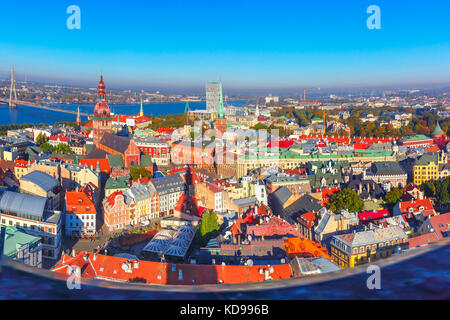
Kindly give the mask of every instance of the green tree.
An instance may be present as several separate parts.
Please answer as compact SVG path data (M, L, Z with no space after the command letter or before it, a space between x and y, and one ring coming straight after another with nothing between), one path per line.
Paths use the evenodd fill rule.
M152 176L151 172L149 171L144 167L132 167L130 168L130 172L132 179L133 180L137 180L137 179L146 177L151 178Z
M51 145L47 142L43 143L41 146L40 144L41 149L45 152L53 152L54 149L52 145Z
M40 146L48 141L48 137L44 134L43 133L39 133L36 139L36 143L39 147Z
M72 151L66 144L60 143L54 148L53 149L54 152L59 153L67 154L68 153L73 153Z
M447 179L446 179L442 181L441 188L439 196L439 200L441 204L445 204L449 202L450 198L448 190L449 189L450 181Z
M201 246L205 246L211 238L212 238L216 235L218 230L219 230L220 226L218 222L218 218L216 212L212 211L210 212L205 212L203 213L199 228L199 235L197 241Z
M421 185L421 190L424 191L426 197L435 197L436 195L436 187L434 183L430 181L426 182Z
M360 212L363 206L363 202L360 196L354 191L348 188L346 188L338 192L332 194L327 205L327 208L335 212L339 212L341 210L345 209L351 212Z
M391 204L396 204L404 194L404 190L400 188L393 188L392 190L385 195L385 199L386 203Z

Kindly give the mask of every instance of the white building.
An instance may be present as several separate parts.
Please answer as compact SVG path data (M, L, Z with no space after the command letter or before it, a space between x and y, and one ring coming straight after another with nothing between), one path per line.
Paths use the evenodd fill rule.
M29 234L42 238L42 257L45 258L55 260L59 258L61 243L62 221L62 216L60 211L55 211L45 210L46 198L18 193L9 191L5 191L1 196L0 201L0 221L1 225L19 227Z

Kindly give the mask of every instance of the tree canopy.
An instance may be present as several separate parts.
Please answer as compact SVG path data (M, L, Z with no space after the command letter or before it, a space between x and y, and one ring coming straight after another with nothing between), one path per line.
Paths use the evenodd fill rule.
M338 212L341 210L345 209L351 212L360 212L363 207L363 202L360 196L354 191L348 188L345 188L331 195L326 207L334 212Z
M385 196L385 200L387 204L396 204L404 194L404 189L398 188L393 188L392 190L388 192Z
M140 178L149 177L147 178L152 178L152 173L149 171L144 167L132 167L130 168L130 172L132 179L132 180L136 180Z

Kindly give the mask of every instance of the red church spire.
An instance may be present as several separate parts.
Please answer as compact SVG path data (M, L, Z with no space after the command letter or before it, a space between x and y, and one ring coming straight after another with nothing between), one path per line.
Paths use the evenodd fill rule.
M98 88L98 100L101 101L105 101L106 99L106 92L105 85L103 81L103 76L101 73L100 83L99 81Z

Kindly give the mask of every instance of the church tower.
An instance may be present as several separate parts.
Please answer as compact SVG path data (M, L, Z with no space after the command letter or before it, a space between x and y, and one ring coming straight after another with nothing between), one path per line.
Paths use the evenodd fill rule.
M223 100L222 87L221 83L220 82L219 91L219 97L218 114L215 123L215 130L216 138L221 139L223 135L223 134L227 129L227 121L225 117L224 104Z
M441 128L438 121L436 121L436 125L431 135L434 143L441 147L445 146L446 138L444 131Z
M112 134L112 119L110 110L106 102L106 92L105 85L103 81L103 76L101 75L100 81L98 85L97 103L94 109L93 124L93 143L97 146L102 139L105 134Z
M79 127L81 126L81 121L79 108L78 106L77 113L77 117L76 122Z

